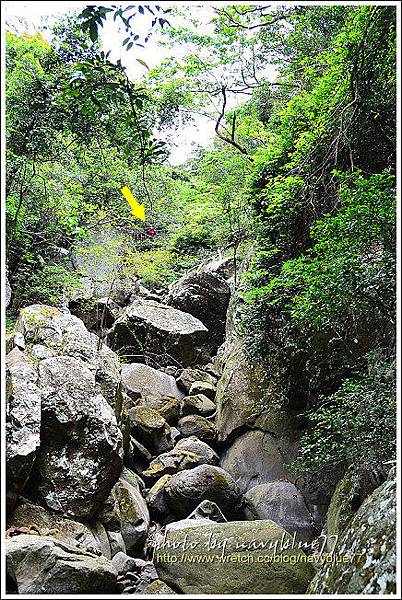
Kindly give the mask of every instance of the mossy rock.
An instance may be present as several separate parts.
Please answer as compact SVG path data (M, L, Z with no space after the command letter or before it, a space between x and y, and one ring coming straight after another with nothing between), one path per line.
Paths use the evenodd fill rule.
M172 529L168 531L161 547L155 549L154 560L159 577L167 584L171 585L181 593L190 594L284 594L303 594L315 572L311 562L301 549L292 547L290 535L271 520L243 521L205 524ZM276 548L277 562L273 561L275 544ZM282 549L281 542L284 547L288 542L288 547Z
M167 594L176 594L168 585L158 578L157 580L155 580L151 583L149 585L144 592L144 594L164 595Z

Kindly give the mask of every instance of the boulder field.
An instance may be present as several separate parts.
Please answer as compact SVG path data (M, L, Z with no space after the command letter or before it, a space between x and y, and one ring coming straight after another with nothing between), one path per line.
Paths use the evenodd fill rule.
M21 594L352 594L382 594L395 592L395 475L392 470L386 482L368 489L357 508L350 498L356 495L347 473L332 497L311 493L308 486L296 476L289 465L297 457L299 437L304 428L296 409L281 406L276 386L248 356L236 326L241 311L228 260L201 266L174 283L165 298L156 298L138 285L113 301L95 297L96 312L81 312L75 299L64 310L44 305L31 305L20 311L15 332L7 339L7 408L6 412L7 508L6 552L8 593ZM347 563L319 563L322 533L337 540L339 553L360 552L357 560Z

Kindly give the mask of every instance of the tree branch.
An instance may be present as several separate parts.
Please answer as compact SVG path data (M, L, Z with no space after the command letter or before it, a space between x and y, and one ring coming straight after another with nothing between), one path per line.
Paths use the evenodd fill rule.
M222 140L236 148L238 150L251 161L253 161L253 159L248 153L246 149L239 144L234 140L234 129L232 129L232 137L230 138L221 133L219 129L221 122L225 114L226 106L227 103L226 90L225 86L222 86L221 91L223 99L221 111L217 119L215 127L215 132L218 137Z

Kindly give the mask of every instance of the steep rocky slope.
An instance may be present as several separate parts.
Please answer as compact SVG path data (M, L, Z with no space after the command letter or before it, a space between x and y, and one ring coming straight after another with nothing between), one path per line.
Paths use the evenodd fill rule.
M345 555L356 546L364 549L366 560L319 567L324 545L320 535L329 498L315 494L288 467L297 452L297 443L304 424L297 411L285 410L277 400L275 384L247 356L236 327L242 307L236 293L229 300L231 278L227 266L218 272L208 265L182 278L171 290L164 303L137 291L128 306L113 305L104 342L67 309L63 312L50 306L34 305L21 310L14 333L8 340L7 371L7 577L9 591L22 594L89 593L216 593L304 594L324 589L331 593L392 591L394 584L392 563L394 518L391 508L394 491L391 480L373 492L350 519L335 527L333 519L325 528L329 535L336 529L340 539L339 552ZM374 557L372 548L386 543L386 552ZM372 518L379 511L385 514L382 520ZM332 504L329 515L339 514Z

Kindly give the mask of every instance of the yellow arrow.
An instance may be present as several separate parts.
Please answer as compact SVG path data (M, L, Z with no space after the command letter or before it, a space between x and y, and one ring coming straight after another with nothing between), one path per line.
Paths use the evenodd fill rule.
M132 194L128 187L124 186L121 190L122 193L131 207L131 213L140 220L145 221L145 209L143 204L139 204Z

